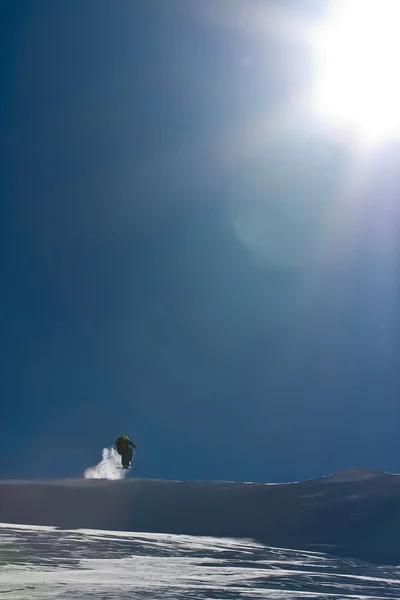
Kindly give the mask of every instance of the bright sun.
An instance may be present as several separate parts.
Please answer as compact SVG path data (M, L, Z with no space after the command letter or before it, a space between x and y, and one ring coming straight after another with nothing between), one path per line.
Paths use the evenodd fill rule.
M361 140L368 143L376 143L391 137L400 135L400 0L337 0L333 2L335 10L329 19L313 33L312 38L317 65L316 86L313 97L313 104L319 116L331 122L350 127Z

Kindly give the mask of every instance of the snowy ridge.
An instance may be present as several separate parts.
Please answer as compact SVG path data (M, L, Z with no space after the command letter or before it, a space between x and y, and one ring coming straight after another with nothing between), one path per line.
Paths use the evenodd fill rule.
M12 481L0 482L0 521L6 523L55 526L67 529L79 528L252 539L270 546L329 552L344 556L361 558L382 564L400 564L400 510L400 476L361 470L354 470L328 477L299 483L277 485L218 482L180 482L145 479L132 479L112 481L103 479L89 479L34 482Z

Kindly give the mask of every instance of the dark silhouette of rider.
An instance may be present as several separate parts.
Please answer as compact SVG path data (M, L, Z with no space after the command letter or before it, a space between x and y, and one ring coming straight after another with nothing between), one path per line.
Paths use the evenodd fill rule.
M133 455L133 451L137 446L129 439L127 435L122 435L116 439L115 444L115 448L118 453L121 457L122 468L126 469L130 469L130 465Z

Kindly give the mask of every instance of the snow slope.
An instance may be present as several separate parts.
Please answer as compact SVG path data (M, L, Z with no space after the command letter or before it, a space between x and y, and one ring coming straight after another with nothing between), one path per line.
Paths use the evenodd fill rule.
M301 483L274 485L251 483L207 482L182 482L132 478L114 481L99 479L44 481L0 481L0 522L52 526L68 529L82 528L240 538L249 538L261 543L280 547L324 551L338 555L359 558L381 564L400 564L400 476L374 472L353 470L344 473Z
M75 530L63 531L46 528L8 525L0 528L0 597L10 600L80 599L151 600L259 599L263 598L301 600L307 599L334 600L399 599L400 595L399 569L395 567L380 567L357 561L334 558L315 552L298 551L267 547L249 540L205 538L157 534Z

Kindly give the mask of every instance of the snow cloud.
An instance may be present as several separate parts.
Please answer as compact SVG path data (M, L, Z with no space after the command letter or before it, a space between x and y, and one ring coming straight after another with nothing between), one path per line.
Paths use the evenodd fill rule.
M102 451L102 460L95 466L86 469L83 476L87 479L106 479L113 480L124 479L127 471L120 469L121 463L120 455L112 448L104 448Z

